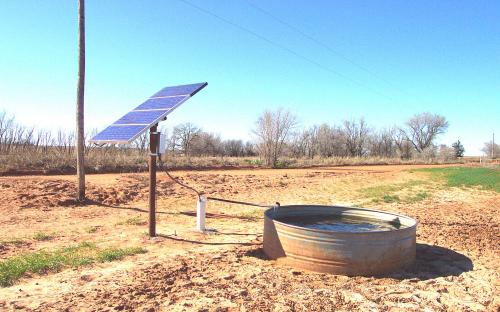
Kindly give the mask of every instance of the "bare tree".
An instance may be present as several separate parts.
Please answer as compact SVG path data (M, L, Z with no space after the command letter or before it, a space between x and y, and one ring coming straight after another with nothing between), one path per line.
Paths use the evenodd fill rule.
M500 145L495 143L494 144L492 140L488 142L485 142L483 147L481 150L486 156L491 158L494 159L500 155Z
M188 157L190 156L191 148L192 147L194 138L198 136L201 132L201 129L191 123L183 123L174 127L173 132L174 144L179 147L184 155Z
M85 188L84 151L85 147L84 136L84 95L85 73L85 0L78 0L78 27L79 41L78 48L79 54L78 59L79 63L78 70L77 103L76 121L77 127L76 128L77 136L77 165L78 191L77 198L80 202L85 200Z
M314 158L314 142L315 138L314 134L315 132L315 128L310 128L308 129L304 129L295 133L292 139L291 146L291 154L295 157L305 157Z
M395 145L396 145L398 153L401 159L410 159L412 156L413 148L404 131L398 128L393 131L392 136Z
M442 144L438 147L437 151L437 155L439 160L446 161L458 158L457 157L455 151L455 149L444 144Z
M222 142L220 136L215 134L201 131L199 131L193 138L191 143L190 152L193 156L212 156L223 155L224 151L223 143Z
M236 140L232 139L234 140L227 140L223 142L224 154L224 155L234 157L238 157L243 156L244 152L244 145L242 140Z
M244 149L244 155L247 156L255 156L256 154L254 145L250 142L247 141L245 144Z
M325 157L340 156L344 157L350 155L347 146L347 136L344 130L338 127L324 123L319 125L314 125L306 129L299 131L294 137L290 147L292 155L296 157L304 157L313 158L317 156ZM363 133L363 139L365 136Z
M278 159L282 154L284 145L289 138L293 130L297 124L297 118L289 111L280 108L275 111L264 111L258 119L256 123L256 128L252 131L257 137L257 145L260 155L264 158L266 165L274 167L276 166Z
M392 157L396 156L396 145L393 138L395 129L383 129L379 131L374 133L370 138L370 148L369 148L371 156Z
M357 121L347 121L347 120L343 122L343 130L345 137L344 137L346 145L348 151L350 156L356 156L360 157L364 155L366 151L366 144L368 139L368 135L370 130L367 125L364 119L362 118Z
M146 132L142 134L132 143L132 146L137 149L142 153L145 153L147 150L149 146L149 134L150 133ZM166 135L168 134L166 130L166 129L163 128L159 131L163 134L161 135Z
M336 129L326 124L322 124L317 128L316 137L317 149L317 153L322 157L330 157L334 155L337 149L336 143L337 143L340 136L341 135L337 135Z
M444 116L437 115L426 112L424 113L417 114L410 118L406 123L407 128L403 130L407 138L412 144L417 152L421 153L432 145L437 136L445 132L449 125Z
M15 126L14 117L9 117L5 111L1 111L3 112L0 112L0 152L4 152L7 153L8 151L9 134Z

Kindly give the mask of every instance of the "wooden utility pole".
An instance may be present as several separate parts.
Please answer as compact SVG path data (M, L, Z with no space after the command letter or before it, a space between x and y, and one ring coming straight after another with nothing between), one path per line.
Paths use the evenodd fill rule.
M150 150L149 173L149 235L151 237L156 237L156 181L157 161L157 157L158 135L157 128L158 124L157 124L150 128Z
M493 132L492 140L492 144L491 159L494 159L495 157L495 148L496 150L495 141L495 136Z
M78 201L85 201L85 188L84 151L85 147L84 136L84 95L85 73L85 0L78 0L78 32L79 36L78 47L79 54L78 55L78 60L79 64L78 69L77 101L76 123L77 141L76 147L77 151L77 165L78 191L77 197Z

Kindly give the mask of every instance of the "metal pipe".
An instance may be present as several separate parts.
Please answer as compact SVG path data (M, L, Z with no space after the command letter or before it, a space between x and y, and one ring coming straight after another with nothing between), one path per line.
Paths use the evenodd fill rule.
M259 207L264 208L270 208L279 207L281 203L277 202L275 204L270 206L268 205L263 205L247 202L238 201L212 197L207 197L207 199L217 201L229 203L244 205Z
M157 147L157 138L158 140L157 131L157 124L150 128L150 150L149 173L149 237L156 237L156 183Z
M198 197L197 206L197 223L196 227L197 231L204 232L205 232L206 228L205 228L206 208L206 196L202 195Z

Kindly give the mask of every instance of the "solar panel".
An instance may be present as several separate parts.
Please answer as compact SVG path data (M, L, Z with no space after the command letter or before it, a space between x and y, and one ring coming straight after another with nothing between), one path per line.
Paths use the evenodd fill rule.
M111 125L106 128L95 136L93 137L91 141L97 143L116 143L128 141L131 141L138 137L142 132L150 128L148 125L129 125L123 126Z
M184 85L163 88L147 100L96 135L89 141L95 143L130 143L150 128L159 122L165 119L168 114L206 86L207 82L194 84Z
M166 87L161 90L153 95L151 98L162 97L174 96L185 95L193 96L195 94L200 90L208 84L206 83L196 83L198 84L182 85L178 86Z
M189 96L178 96L174 97L160 98L149 99L134 109L136 110L140 110L163 109L170 109L180 104L189 98Z
M128 113L119 119L114 123L115 125L138 124L153 124L159 120L168 110L158 110L136 111L135 110Z

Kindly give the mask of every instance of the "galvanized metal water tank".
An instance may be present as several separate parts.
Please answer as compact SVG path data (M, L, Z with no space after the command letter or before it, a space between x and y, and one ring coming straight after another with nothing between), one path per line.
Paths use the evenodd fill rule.
M277 209L271 208L265 212L264 231L264 251L267 256L284 264L303 269L319 272L353 276L358 275L370 276L382 274L409 266L414 262L416 253L416 227L417 223L414 219L401 215L368 209L332 206L306 205L294 205L292 206L282 206ZM342 232L314 229L288 224L277 220L288 217L302 216L306 217L327 215L348 216L387 221L398 225L394 230L386 231L354 232Z

